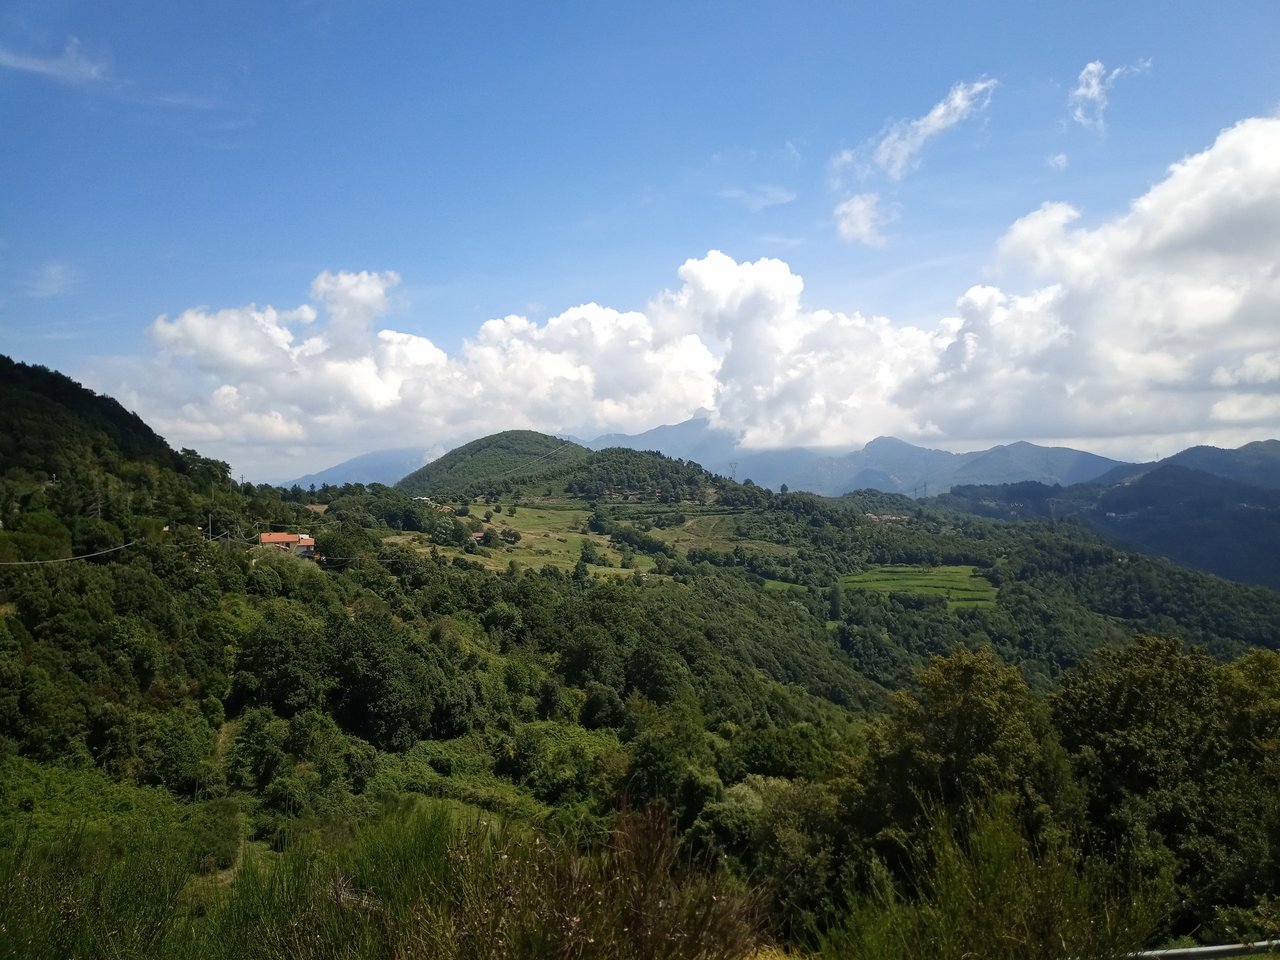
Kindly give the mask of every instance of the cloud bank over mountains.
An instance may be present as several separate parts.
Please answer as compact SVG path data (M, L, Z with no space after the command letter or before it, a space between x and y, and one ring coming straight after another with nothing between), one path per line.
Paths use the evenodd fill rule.
M1017 439L1066 443L1109 454L1140 458L1201 441L1232 445L1280 432L1280 119L1257 117L1223 131L1212 146L1175 164L1121 216L1093 225L1067 203L1049 202L1012 223L993 250L991 282L956 291L956 312L921 327L805 301L803 278L779 258L742 262L714 249L679 266L677 286L656 294L643 311L624 312L596 303L575 306L541 323L514 314L485 322L451 354L420 332L392 329L387 318L412 312L392 298L401 277L393 272L321 273L300 306L193 308L154 320L149 332L157 350L144 380L131 379L118 393L174 443L225 459L254 478L277 478L379 447L450 444L508 427L579 433L636 432L705 411L749 446L855 446L884 433L941 446L970 447ZM990 87L961 91L968 98L927 128L902 127L890 171L907 168L922 138L990 97ZM874 243L882 214L869 204L849 211L840 228Z

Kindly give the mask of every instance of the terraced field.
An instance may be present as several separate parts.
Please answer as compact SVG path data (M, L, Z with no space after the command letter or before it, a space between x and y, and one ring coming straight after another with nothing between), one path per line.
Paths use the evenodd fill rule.
M952 607L969 607L990 605L996 599L997 589L990 581L978 575L974 566L942 566L932 567L900 565L878 567L860 574L841 577L840 584L847 589L861 589L929 596L944 596Z
M687 517L682 524L649 530L650 534L672 545L682 554L691 549L710 549L722 552L731 551L739 545L758 554L779 556L794 553L793 548L763 541L745 538L737 535L738 519L738 510L710 507L687 507L683 508L672 508L670 512L678 512Z
M520 532L520 540L471 553L449 546L437 546L437 551L446 558L463 557L495 571L505 571L512 560L522 567L537 569L548 566L571 571L580 559L583 541L592 540L600 556L607 558L609 566L590 565L594 574L610 576L630 576L634 571L651 572L655 559L643 553L635 553L634 568L621 568L621 554L606 535L582 532L593 508L581 499L539 498L519 505L513 517L504 505L502 513L494 513L489 525L499 532L510 529ZM648 530L650 535L674 546L681 557L694 547L727 552L740 545L755 552L778 555L790 553L792 548L737 537L735 511L703 507L657 507L647 504L634 512L639 516L651 516L656 512L682 513L686 518L682 524ZM411 535L403 534L388 539L430 549L425 539L417 540ZM488 507L476 501L470 506L473 516L481 516ZM624 522L633 522L625 510L617 517Z
M520 532L521 539L513 545L507 543L469 553L455 547L437 546L437 551L447 558L462 557L495 571L504 571L512 561L523 567L536 569L551 566L568 571L576 566L585 540L593 541L599 554L609 559L610 567L591 566L594 573L631 576L632 569L621 569L621 554L610 544L608 536L581 533L591 510L581 501L566 501L562 503L518 506L514 517L505 510L493 515L490 525L499 532L509 529ZM653 567L652 558L637 554L634 567L645 572ZM389 539L409 543L415 543L413 535L398 535ZM479 502L471 507L474 514L482 515L486 507ZM422 549L430 549L425 540L416 544Z

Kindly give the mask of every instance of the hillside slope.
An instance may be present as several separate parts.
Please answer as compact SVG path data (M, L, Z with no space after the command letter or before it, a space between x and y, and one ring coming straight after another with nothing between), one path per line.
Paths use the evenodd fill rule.
M1266 468L1272 441L1252 445L1241 460L1230 455L1237 452L1194 447L1189 456L1176 455L1136 472L1124 469L1113 471L1094 482L1063 487L1035 483L958 486L937 501L944 505L989 517L1050 520L1079 519L1118 544L1235 581L1280 588L1280 490L1273 486L1254 485L1229 478L1226 473L1272 478ZM1218 473L1187 467L1187 462L1208 462Z
M1188 930L1221 907L1252 908L1256 890L1224 882L1273 870L1277 815L1265 792L1238 787L1267 782L1280 725L1280 592L1239 586L1108 544L1078 523L999 523L893 494L866 492L831 500L731 481L687 461L617 447L595 452L533 433L500 434L445 463L442 478L465 489L431 505L379 484L310 492L231 483L224 465L183 450L180 473L128 455L73 404L62 413L84 470L52 481L15 467L0 475L1 544L17 555L44 537L50 556L21 555L0 565L0 861L30 826L54 836L66 819L98 825L132 802L149 837L162 816L199 847L200 890L256 883L252 853L299 838L328 909L362 917L369 877L315 871L314 851L343 844L365 823L417 863L422 838L378 818L441 797L512 837L547 822L561 838L605 838L619 808L657 803L688 863L713 862L753 885L775 929L809 930L813 915L844 909L848 878L867 873L879 844L913 836L926 805L1011 793L1041 824L1104 850L1138 848L1151 862L1176 864ZM9 870L16 893L38 895L28 930L44 930L67 902L99 902ZM102 861L41 860L99 890L131 842L119 835ZM256 529L299 530L316 535L315 561L253 543ZM145 882L111 902L159 902ZM183 799L182 805L137 800L148 789ZM607 884L652 891L649 887L611 870ZM29 410L51 405L42 393L16 398ZM322 915L288 916L292 933ZM514 497L513 477L541 477ZM485 873L506 870L498 859L475 861Z
M67 473L76 466L105 458L115 465L129 459L180 470L183 460L143 420L110 397L98 395L63 374L0 356L0 473L16 468L50 475Z
M462 491L475 484L485 484L515 476L532 479L560 470L565 464L587 457L590 451L576 443L529 430L511 430L478 439L453 450L402 478L395 487L410 496L423 496Z

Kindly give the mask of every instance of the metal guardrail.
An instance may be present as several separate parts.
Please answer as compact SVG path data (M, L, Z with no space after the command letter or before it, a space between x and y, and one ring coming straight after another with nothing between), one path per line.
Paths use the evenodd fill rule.
M1270 953L1280 953L1280 940L1270 940L1251 943L1183 948L1173 948L1138 952L1130 955L1137 960L1209 960L1213 958L1246 956Z

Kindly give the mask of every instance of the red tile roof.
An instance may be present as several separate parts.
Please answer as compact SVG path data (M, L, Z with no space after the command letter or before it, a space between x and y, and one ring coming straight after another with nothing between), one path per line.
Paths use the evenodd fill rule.
M315 546L315 538L304 534L263 532L259 536L259 543L265 545L276 545L285 546L296 545L302 547Z

